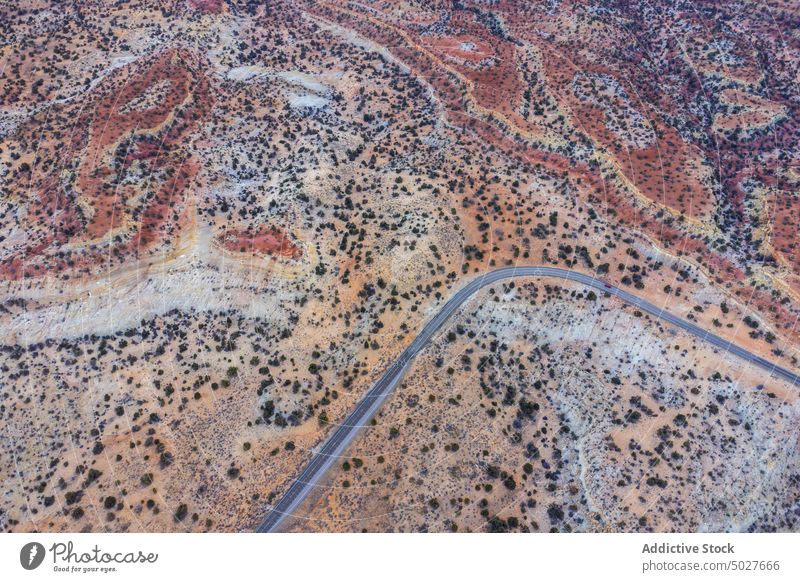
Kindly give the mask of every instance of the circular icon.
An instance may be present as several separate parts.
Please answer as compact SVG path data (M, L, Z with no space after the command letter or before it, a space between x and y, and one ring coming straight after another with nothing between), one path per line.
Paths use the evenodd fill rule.
M40 566L44 559L45 555L45 549L43 545L37 542L30 542L23 546L20 552L20 562L23 568L27 570L33 570Z

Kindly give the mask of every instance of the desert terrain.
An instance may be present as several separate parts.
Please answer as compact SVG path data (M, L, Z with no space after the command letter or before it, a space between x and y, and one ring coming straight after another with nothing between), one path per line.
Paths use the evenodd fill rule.
M794 373L799 373L800 257L797 244L800 173L799 9L791 3L721 2L380 1L108 0L13 0L0 6L0 521L3 531L251 531L263 519L336 426L453 293L484 272L513 265L550 265L585 273L636 294ZM600 293L543 277L496 285L471 298L416 360L399 387L285 529L292 531L796 531L800 528L800 456L798 387Z

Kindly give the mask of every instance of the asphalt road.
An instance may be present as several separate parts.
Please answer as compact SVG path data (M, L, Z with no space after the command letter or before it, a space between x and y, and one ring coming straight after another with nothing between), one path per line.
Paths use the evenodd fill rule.
M762 368L772 376L776 376L795 384L800 384L800 376L742 348L627 291L610 285L588 275L559 268L540 266L500 268L471 281L451 298L424 327L418 335L366 394L349 415L334 431L327 440L313 455L312 459L275 506L273 506L256 531L261 532L275 532L287 515L292 514L319 482L356 436L361 428L366 425L399 383L409 364L447 320L463 303L482 288L506 279L526 277L546 277L573 281L617 297L641 310L672 324L721 349Z

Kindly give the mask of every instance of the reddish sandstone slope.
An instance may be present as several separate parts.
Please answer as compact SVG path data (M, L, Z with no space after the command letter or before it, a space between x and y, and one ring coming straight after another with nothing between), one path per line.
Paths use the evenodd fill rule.
M19 201L27 210L25 217L26 236L4 253L1 274L10 279L91 272L109 261L122 264L148 257L148 251L161 243L173 243L185 227L192 183L199 163L188 153L187 143L212 104L208 81L198 70L197 56L182 49L166 49L122 68L87 93L83 100L60 106L33 119L18 135L17 140L35 139L45 123L53 128L42 140L38 154L40 158L48 151L56 163L25 166L18 177L29 186L18 191ZM135 165L143 180L136 183L120 183L123 176Z
M459 2L435 2L423 8L404 1L390 8L378 2L352 3L314 2L307 9L322 20L343 26L392 49L393 54L430 83L446 109L449 120L524 163L566 174L587 199L613 219L641 231L666 250L688 259L770 314L791 334L798 314L760 287L764 280L785 284L783 290L795 300L800 289L795 274L793 218L780 211L763 212L764 207L789 208L800 184L793 155L800 140L797 85L792 83L800 41L779 31L792 28L792 13L742 3L708 12L661 6L656 10L620 1L600 11L587 2L554 4L506 0L490 5L470 0ZM746 39L759 38L760 49Z

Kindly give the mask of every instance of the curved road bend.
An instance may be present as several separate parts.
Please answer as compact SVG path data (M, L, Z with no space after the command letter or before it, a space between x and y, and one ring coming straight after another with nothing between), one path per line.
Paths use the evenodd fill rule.
M497 269L471 281L451 298L424 327L420 333L358 403L355 408L316 452L309 463L257 528L257 532L275 532L286 516L291 515L341 455L360 430L378 410L400 381L409 364L447 320L463 303L482 288L505 279L524 277L548 277L576 282L614 296L711 344L761 368L773 375L800 386L800 376L767 360L657 306L624 290L605 283L589 275L559 268L540 266L524 266Z

